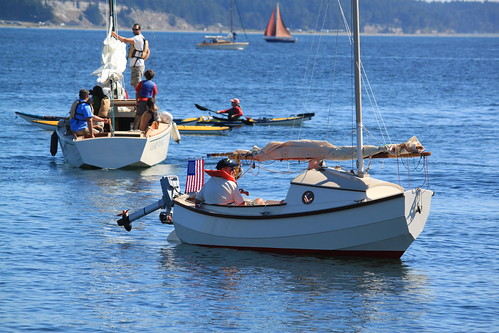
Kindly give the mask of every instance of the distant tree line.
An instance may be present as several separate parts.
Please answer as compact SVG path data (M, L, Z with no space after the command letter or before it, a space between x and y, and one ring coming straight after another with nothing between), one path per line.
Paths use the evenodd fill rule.
M431 2L412 0L368 0L360 1L361 29L367 26L376 26L385 27L387 32L397 29L404 33L427 32L485 33L499 33L499 2L470 2L462 1L440 2ZM167 12L184 19L192 25L199 27L211 26L218 23L229 26L230 0L119 0L121 4L125 4L131 7ZM286 25L292 30L300 29L305 30L332 30L340 28L339 21L339 13L336 0L279 0ZM278 0L234 0L234 22L239 27L261 30L265 27L270 15ZM341 0L347 19L350 20L350 0ZM325 16L326 20L322 21Z
M480 2L454 1L448 2L430 2L415 0L366 0L360 2L361 18L361 29L365 31L375 28L379 32L391 32L395 31L405 33L432 32L476 33L499 33L499 2ZM117 0L118 4L141 10L150 10L169 13L200 29L218 25L229 26L229 19L230 0ZM281 11L286 25L292 30L332 30L341 29L341 19L336 0L280 0ZM248 29L263 30L272 11L278 0L234 0L234 23L238 30L242 28ZM44 0L2 0L2 9L0 13L0 19L34 21L50 20L53 14ZM83 14L92 24L103 25L103 13L99 13L97 3L107 3L107 0L88 0L91 4ZM350 21L350 0L340 0L346 17ZM129 22L131 10L123 10L119 12L121 22ZM60 0L75 2L78 6L79 0Z
M0 19L7 20L17 21L36 22L43 22L52 20L53 16L52 9L49 7L43 4L41 0L1 0Z

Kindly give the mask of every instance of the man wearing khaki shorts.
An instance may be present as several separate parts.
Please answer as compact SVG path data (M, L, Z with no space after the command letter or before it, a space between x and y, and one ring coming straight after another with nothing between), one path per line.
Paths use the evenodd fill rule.
M135 23L132 28L134 36L133 38L127 38L120 36L113 31L112 36L116 38L120 41L126 43L131 44L130 51L128 55L129 60L129 64L131 72L131 77L130 84L135 88L137 84L141 81L145 68L145 62L148 58L150 54L149 45L148 41L144 37L141 33L141 27L139 24Z

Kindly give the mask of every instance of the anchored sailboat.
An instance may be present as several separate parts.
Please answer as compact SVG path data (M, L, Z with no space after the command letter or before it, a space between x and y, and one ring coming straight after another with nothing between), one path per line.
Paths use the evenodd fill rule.
M254 147L250 150L237 150L231 153L210 154L214 157L226 156L240 162L248 161L248 168L254 168L267 161L309 161L308 168L292 180L286 197L256 205L233 205L195 204L195 193L180 194L179 182L176 175L161 178L163 199L130 215L125 213L118 223L131 231L131 222L159 208L166 208L166 214L171 214L174 228L168 239L190 244L217 247L226 247L276 252L396 258L400 258L423 230L429 215L433 191L418 187L406 190L397 184L373 178L364 170L364 159L385 158L407 158L414 157L424 159L430 155L415 137L403 143L378 146L363 145L362 99L361 94L361 73L358 0L352 0L354 35L354 61L356 120L356 146L337 146L325 141L301 140L282 142L271 142L262 148ZM325 160L341 161L357 160L357 169L351 171L336 167L325 167Z
M197 45L197 49L207 49L230 50L244 50L249 44L249 42L236 42L237 35L233 27L233 0L230 0L230 33L226 36L219 36L221 35L213 36L205 36L203 41Z
M278 2L271 15L264 33L264 39L268 42L273 42L292 43L296 42L297 39L292 36L282 20L279 3Z

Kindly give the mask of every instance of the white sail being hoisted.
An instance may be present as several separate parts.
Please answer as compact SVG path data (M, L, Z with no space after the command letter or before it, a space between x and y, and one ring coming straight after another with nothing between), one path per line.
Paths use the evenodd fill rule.
M116 85L121 88L122 84L123 74L126 69L127 61L127 53L126 44L119 41L111 36L111 30L109 29L108 33L103 43L102 60L102 66L91 74L97 76L98 76L97 82L110 88L111 84ZM123 98L123 96L118 96L119 98ZM122 89L118 89L120 92Z

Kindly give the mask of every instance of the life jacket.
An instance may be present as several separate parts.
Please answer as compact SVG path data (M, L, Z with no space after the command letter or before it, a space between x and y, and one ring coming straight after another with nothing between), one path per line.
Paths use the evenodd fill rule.
M220 177L228 180L237 183L236 179L234 177L223 170L212 170L206 169L204 170L209 176L214 177Z
M142 36L144 45L143 50L139 50L135 49L135 44L131 44L130 49L128 54L128 58L142 59L147 60L150 54L149 45L148 46L148 41Z
M154 87L156 86L154 82L151 80L143 80L142 82L141 89L139 92L138 96L142 98L151 98L153 97Z
M79 106L82 104L87 104L91 106L89 107L92 107L89 103L84 101L78 100L77 100L73 102L73 103L70 110L70 119L74 119L78 121L86 121L86 119Z

